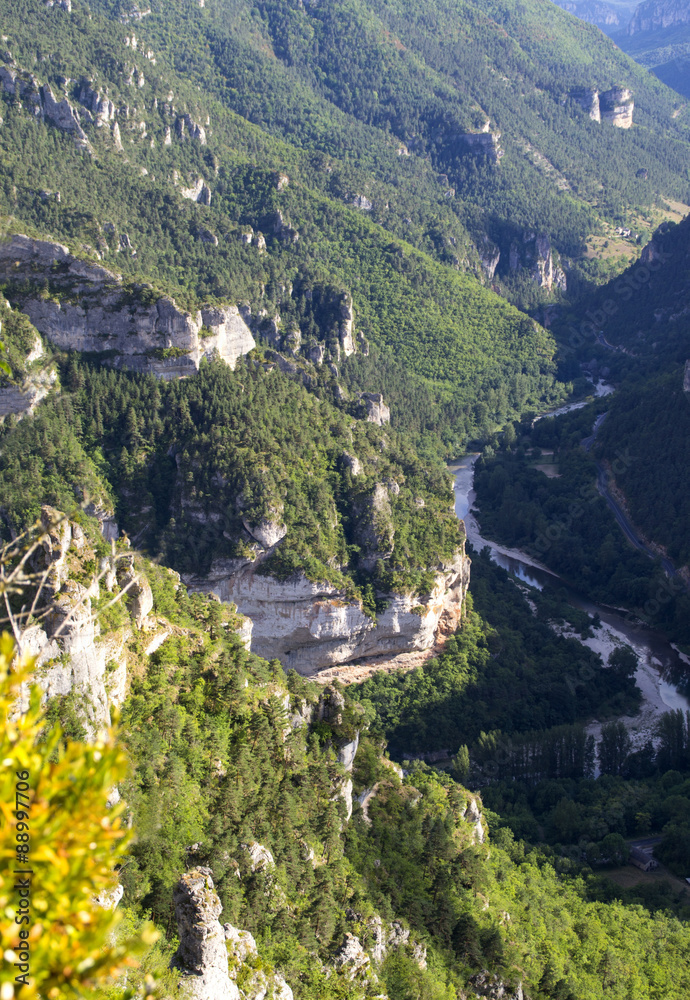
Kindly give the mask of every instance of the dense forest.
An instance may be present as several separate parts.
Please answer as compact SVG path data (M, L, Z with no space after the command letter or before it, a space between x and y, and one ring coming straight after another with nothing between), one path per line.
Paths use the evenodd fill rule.
M450 505L450 483L443 467L422 462L406 437L353 416L283 376L275 366L251 361L232 371L220 361L204 365L196 378L170 382L88 366L75 355L63 361L61 394L45 402L34 420L3 427L0 479L6 534L33 523L45 502L70 512L89 501L111 507L134 543L182 572L206 574L213 558L253 557L251 527L266 521L282 525L286 537L260 569L280 579L302 572L312 579L331 582L360 597L362 588L426 592L430 570L439 560L451 561L463 538ZM377 483L392 483L383 522L368 535L362 524ZM372 551L378 554L373 571L366 567Z
M186 590L170 572L147 562L139 566L151 584L154 616L173 633L136 671L119 723L132 768L121 788L137 835L121 871L125 919L118 933L127 936L151 917L164 933L128 980L134 988L152 973L165 994L176 988L168 963L176 945L171 894L182 872L194 863L211 866L225 921L251 931L260 949L261 963L242 967L245 984L258 969L283 975L299 998L351 998L386 994L392 997L458 997L489 966L502 984L536 998L625 996L633 986L641 998L680 997L686 989L682 959L688 933L677 901L666 897L618 898L601 867L623 850L621 831L653 828L663 821L669 856L682 833L685 784L679 771L670 770L659 780L653 763L646 785L620 787L624 818L614 821L610 809L611 778L576 780L573 775L554 773L546 784L489 784L481 838L466 815L472 796L458 780L464 765L459 752L449 774L414 761L403 775L383 753L382 717L370 700L332 686L317 685L247 652L237 635L233 609ZM477 598L495 609L495 626L472 611L456 637L484 683L491 681L493 668L482 652L504 637L514 648L501 655L503 681L521 683L519 644L534 642L534 625L518 614L506 576L487 563L478 577ZM338 947L347 933L371 946L380 925L411 932L359 973L337 964ZM80 736L76 699L71 694L51 702L48 724L63 723L63 743ZM366 812L357 802L348 822L344 788L348 781L339 752L359 740L353 773L354 794L369 793ZM102 627L108 634L133 625L127 600L102 613ZM598 682L629 697L627 673L597 670ZM529 810L548 811L548 841L562 846L530 846L530 838L541 841ZM560 640L560 670L577 669L582 648ZM654 781L654 820L635 805ZM582 827L594 832L585 852L567 847ZM259 844L266 861L256 868L247 848ZM72 565L74 573L88 569L89 546ZM101 546L91 521L81 517L90 544ZM550 729L551 742L567 739L567 725ZM662 766L688 767L674 750ZM418 687L417 696L433 712L435 703ZM107 996L121 996L122 982L112 984ZM609 819L605 830L597 818L604 808ZM434 684L439 676L432 665L427 674ZM512 614L512 629L501 631Z

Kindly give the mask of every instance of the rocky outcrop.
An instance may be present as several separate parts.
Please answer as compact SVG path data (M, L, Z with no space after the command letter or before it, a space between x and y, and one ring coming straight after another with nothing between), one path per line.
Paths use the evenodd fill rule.
M137 572L134 566L134 556L127 554L121 558L117 568L117 581L122 591L126 594L125 599L128 603L130 612L135 622L137 629L141 630L145 620L153 607L153 596L149 582L143 574Z
M363 503L355 508L356 521L355 538L362 551L360 558L360 565L366 571L371 572L379 559L389 559L392 553L395 533L387 485L379 483Z
M615 87L601 93L595 88L581 87L571 91L571 97L588 115L593 121L600 122L624 129L630 128L633 122L634 100L632 93L629 89L622 87Z
M343 297L341 304L341 320L339 328L339 339L341 348L346 357L355 353L356 349L353 333L354 325L354 317L352 305L352 299L350 295L346 293Z
M631 127L633 123L634 99L631 91L623 87L615 87L600 95L601 122L620 128L627 129Z
M383 397L381 393L373 393L365 392L360 394L360 399L366 411L366 420L379 426L390 423L390 409L384 402Z
M189 114L186 113L177 119L175 126L178 137L183 141L188 139L199 142L202 146L206 145L206 132L203 126L193 120ZM193 200L199 200L198 198Z
M350 933L346 933L344 940L334 957L333 962L336 969L344 972L349 980L353 980L365 974L369 968L371 959L364 949L359 938Z
M690 23L690 10L685 0L646 0L637 6L627 30L628 35L633 35L643 32L648 32L684 24Z
M119 276L101 266L77 260L63 245L16 235L0 246L0 276L6 280L27 279L34 282L48 277L57 294L49 297L22 294L15 298L15 304L28 315L38 330L59 348L104 353L104 361L112 366L152 373L164 378L174 378L196 371L202 359L218 356L233 368L238 358L255 347L254 339L235 305L205 307L192 313L181 310L172 298L166 296L147 303L122 287Z
M514 986L506 984L498 975L483 971L470 977L469 983L476 997L491 1000L524 1000L524 996L521 982Z
M472 837L475 843L483 844L485 839L485 832L482 813L479 804L475 798L470 798L463 814L463 819L471 825L472 829Z
M527 270L532 280L541 288L550 293L554 288L564 292L567 287L566 275L555 254L548 237L544 234L524 233L522 243L515 241L511 244L509 265L511 271Z
M361 194L357 194L354 199L352 203L354 207L359 209L363 211L372 211L373 205L371 201L365 196Z
M247 532L266 549L270 549L283 539L287 533L287 528L280 520L283 511L273 511L274 517L264 517L256 524L252 524L244 517L242 521L244 527Z
M236 984L230 977L225 932L218 919L222 911L222 906L214 887L211 869L199 866L181 877L173 892L173 900L178 927L179 947L170 966L181 973L180 986L182 994L195 1000L240 1000L240 993Z
M611 4L597 0L578 0L574 2L570 0L556 0L558 6L588 23L594 24L603 30L621 25L622 16L627 13L622 8L620 14L618 9Z
M475 155L484 156L492 163L498 164L504 155L504 152L500 145L501 132L491 132L489 120L479 132L473 132L457 133L452 137L461 148Z
M114 104L107 94L103 95L93 87L93 80L83 79L80 85L78 100L90 113L97 128L101 128L110 124L115 119L116 109Z
M173 182L178 189L181 196L187 200L200 204L208 206L211 204L212 194L211 190L203 178L199 177L193 185L189 187L180 186L178 174L174 171Z
M94 903L102 909L112 910L116 909L124 894L124 888L120 883L116 887L111 890L103 890L98 896L94 897Z
M229 967L229 974L232 980L236 980L241 972L242 976L241 980L242 984L241 996L248 1000L265 1000L268 996L275 1000L293 1000L293 992L282 976L256 966L259 955L254 937L247 931L240 930L227 923L223 926L230 960ZM249 959L253 965L246 964Z
M477 250L482 267L488 279L492 281L499 263L501 254L499 248L485 235L482 241L477 245Z
M110 708L122 704L126 695L127 667L125 645L130 633L125 629L100 639L100 625L92 614L91 598L98 596L99 586L97 582L88 589L81 584L69 578L69 559L73 553L83 556L86 546L82 529L53 508L43 507L41 517L43 532L40 546L32 558L32 569L44 577L43 602L47 604L46 614L38 625L32 625L24 631L21 644L26 651L37 657L36 679L43 692L45 701L53 697L74 694L78 700L80 712L88 737L93 738L102 727L110 724Z
M20 418L33 413L38 404L57 384L57 373L53 368L46 371L31 375L20 385L8 385L0 388L0 419L12 414Z
M601 122L601 117L599 91L593 88L578 88L571 93L572 98L593 121Z
M274 235L284 243L289 244L295 244L299 239L299 232L287 223L281 211L277 211L271 216L269 221L272 227Z
M386 607L374 620L362 610L361 602L348 597L345 590L331 584L312 581L299 573L284 582L258 572L263 557L255 559L215 560L207 577L187 576L184 581L194 590L213 591L223 602L232 603L253 621L252 650L266 659L278 658L286 667L293 667L301 674L312 675L323 669L357 660L430 649L437 640L440 627L446 622L448 632L457 627L469 581L469 561L459 549L452 561L436 568L431 592L423 596L404 594L379 594Z
M64 131L76 134L81 140L86 140L86 135L81 127L77 114L67 98L57 101L50 86L46 84L41 89L41 94L43 101L44 116L54 125Z

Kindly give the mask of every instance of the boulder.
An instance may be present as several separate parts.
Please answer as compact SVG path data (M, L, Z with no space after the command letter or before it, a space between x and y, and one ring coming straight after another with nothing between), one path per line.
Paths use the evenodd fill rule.
M253 936L250 932L234 928L231 924L227 923L223 925L226 943L228 948L236 960L240 962L245 962L248 957L257 957L258 953L256 943Z

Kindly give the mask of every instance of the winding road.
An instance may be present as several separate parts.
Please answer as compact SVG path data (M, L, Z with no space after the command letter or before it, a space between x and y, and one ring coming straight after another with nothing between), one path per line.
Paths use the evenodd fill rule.
M646 544L637 533L620 505L609 492L609 476L607 471L601 463L597 462L597 490L604 499L611 510L619 526L630 543L654 561L660 556ZM584 450L589 452L595 441L601 426L607 415L606 411L596 418L591 435L581 441ZM672 561L667 557L661 557L661 563L666 574L671 578L680 578Z

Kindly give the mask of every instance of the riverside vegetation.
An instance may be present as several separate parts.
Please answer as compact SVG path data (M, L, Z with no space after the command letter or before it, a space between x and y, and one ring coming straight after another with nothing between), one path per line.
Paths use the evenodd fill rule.
M41 386L48 396L4 419L0 431L0 513L6 542L41 518L44 557L53 564L45 629L82 595L83 609L68 640L44 643L37 679L59 677L61 688L44 706L44 735L57 779L73 760L90 767L96 727L119 704L119 738L130 760L118 808L134 831L117 873L123 891L109 980L58 984L60 998L88 989L111 1000L140 995L178 996L176 888L190 869L210 869L226 922L253 934L257 949L230 953L231 992L300 1000L460 1000L477 994L546 1000L663 999L688 996L688 908L678 888L620 890L605 873L626 859L630 837L656 834L668 869L687 875L689 720L669 712L649 745L634 753L616 716L636 710L635 656L623 648L606 663L553 626L588 634L595 624L551 595L526 598L484 553L473 553L471 588L458 628L439 653L411 672L376 674L357 687L321 686L247 651L246 624L235 608L186 588L175 571L204 575L215 559L245 561L257 550L250 530L264 524L281 535L261 569L282 584L299 576L338 587L375 628L390 592L426 596L437 568L464 543L442 460L478 444L477 493L491 531L527 548L593 478L595 465L634 437L671 484L672 515L662 503L660 479L644 497L639 466L624 470L636 518L684 559L682 423L674 424L672 392L688 352L681 322L685 224L654 235L654 248L672 257L631 302L605 282L613 266L584 256L586 238L689 198L687 114L671 93L592 29L545 3L327 3L152 0L150 12L127 0L2 3L0 152L2 232L67 243L73 264L4 270L0 316L10 372L2 375L3 398ZM101 295L106 280L134 316L173 295L179 311L236 304L258 343L231 368L216 358L172 382L116 368L125 355L57 349L21 312L31 301L66 317ZM626 547L603 503L595 500L547 553L538 553L599 597L640 608L660 582L660 569ZM560 403L574 386L587 392L578 361L620 383L593 459L579 449L594 420L592 409L530 428L534 412ZM587 117L577 90L632 88L635 128L619 129ZM621 306L604 332L616 349L567 339L609 296ZM118 650L103 666L104 709L78 680L83 650ZM528 447L559 450L562 479L549 481L529 464ZM663 608L658 623L687 643L684 597ZM634 412L636 399L667 436L660 452ZM120 974L115 961L130 947L144 953L140 967ZM368 415L365 393L382 393L392 418ZM552 331L535 322L545 304L561 306ZM598 747L584 729L593 713L606 720ZM102 537L115 520L127 534L113 545ZM162 340L156 361L186 352ZM389 500L372 513L373 495L384 485ZM12 594L15 616L28 595ZM414 756L438 753L437 767Z

